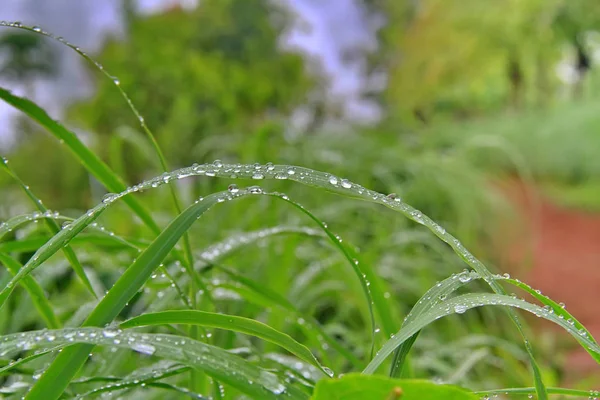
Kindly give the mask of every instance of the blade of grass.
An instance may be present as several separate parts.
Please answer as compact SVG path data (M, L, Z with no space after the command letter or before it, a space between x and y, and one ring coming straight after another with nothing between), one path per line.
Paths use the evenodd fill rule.
M393 337L385 343L371 362L362 372L366 374L372 374L395 349L424 327L438 319L451 314L461 314L472 308L484 306L503 306L522 309L540 317L555 323L563 328L585 346L595 353L600 354L600 347L573 327L571 323L541 307L510 296L487 293L471 293L452 298L437 305L415 318L412 322L407 324Z
M72 386L97 382L108 382L107 384L97 387L83 393L74 396L79 399L84 399L104 393L120 390L124 388L146 386L151 386L159 380L178 375L189 371L191 367L179 365L173 365L163 366L162 363L157 363L148 368L144 368L135 371L123 378L111 377L105 377L97 376L72 382ZM191 396L200 396L196 394L190 393ZM203 396L198 398L204 399Z
M219 264L214 264L215 267L224 272L234 281L247 288L253 293L258 296L266 299L268 303L274 304L283 309L292 313L296 321L301 320L306 322L303 324L298 324L303 331L310 337L318 341L315 336L320 335L324 341L348 360L354 366L360 368L363 363L351 352L343 346L323 329L319 323L311 316L303 313L299 310L286 299L268 288L243 276L224 266ZM243 294L236 285L232 285L229 289L234 290L243 295ZM313 335L315 330L318 335Z
M20 283L25 288L32 300L35 307L46 324L48 328L53 329L61 328L61 324L54 312L53 308L48 301L43 289L32 276L26 276ZM22 266L18 261L6 254L0 252L0 261L9 271L13 276L16 275Z
M547 390L548 394L556 394L568 396L584 397L588 399L597 399L600 395L600 391L596 390L582 390L552 387L548 387ZM485 391L478 391L473 393L483 396L494 397L500 395L532 395L536 393L536 388L506 388L504 389L497 389Z
M155 313L148 313L130 319L120 324L122 329L144 326L171 324L194 324L206 327L211 327L243 333L257 337L275 344L287 350L301 359L313 365L321 370L325 375L330 376L332 373L323 367L307 347L301 344L288 335L258 321L252 319L231 315L214 313L192 310L185 310L183 311L167 311Z
M71 265L75 273L81 280L89 292L96 298L98 298L84 270L75 253L70 246L66 245L62 250L66 258ZM35 196L28 186L27 186L9 166L6 158L0 156L0 164L13 180L15 180L40 212L44 215L48 210L39 198ZM55 234L60 231L61 227L52 219L45 219L47 226L51 233Z
M220 348L188 338L173 335L141 333L89 327L85 328L33 331L0 336L0 353L18 353L25 349L32 350L40 349L44 351L48 346L63 348L61 355L67 351L79 346L92 347L99 345L133 350L140 353L178 362L200 370L254 398L267 399L278 399L282 398L303 400L309 398L301 390L275 375L262 369L251 363ZM52 393L42 394L36 398L45 399L53 398ZM26 396L30 398L39 380Z
M37 122L46 129L69 148L82 165L111 192L121 192L125 190L126 186L118 176L101 160L79 140L77 136L62 125L54 120L42 109L30 100L14 95L4 88L0 88L0 98ZM132 210L154 233L160 232L160 229L146 210L138 201L130 196L124 199L125 202Z
M141 288L182 236L200 216L215 204L253 194L253 188L235 193L223 192L212 194L194 203L168 225L165 229L139 256L112 287L84 322L84 326L102 326L111 322ZM92 347L91 345L77 345L63 350L35 384L27 395L25 399L55 399L60 396L87 358ZM85 217L91 218L97 214L84 214L81 224L88 222ZM72 225L78 224L77 220Z

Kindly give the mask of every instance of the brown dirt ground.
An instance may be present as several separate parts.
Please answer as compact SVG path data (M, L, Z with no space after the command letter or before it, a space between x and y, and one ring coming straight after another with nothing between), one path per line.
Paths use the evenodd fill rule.
M596 339L600 338L600 215L558 206L533 187L511 180L500 185L517 211L513 218L507 220L503 229L502 258L503 269L508 269L512 275L526 282L558 302L564 302L569 312L585 325ZM598 366L592 358L571 339L570 343L574 346L566 358L565 379L571 381L587 376L598 374ZM536 327L543 332L557 330L555 325L543 323Z

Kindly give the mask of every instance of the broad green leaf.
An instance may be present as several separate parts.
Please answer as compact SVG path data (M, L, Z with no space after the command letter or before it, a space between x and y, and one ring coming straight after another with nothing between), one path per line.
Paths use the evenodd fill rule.
M457 386L437 384L422 380L406 380L392 379L380 376L372 376L357 374L348 374L337 380L322 380L318 382L311 400L428 400L479 400L479 396Z
M144 314L121 323L120 327L124 329L142 326L172 324L191 324L229 330L255 336L275 344L287 350L301 359L313 365L321 370L326 375L332 374L320 364L308 348L298 342L288 335L260 322L247 318L231 315L214 313L192 310L183 310L181 311L167 311L156 313Z

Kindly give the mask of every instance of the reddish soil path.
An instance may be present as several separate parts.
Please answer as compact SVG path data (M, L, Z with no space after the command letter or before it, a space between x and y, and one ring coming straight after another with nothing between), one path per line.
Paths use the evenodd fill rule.
M507 235L502 235L510 239L502 247L510 251L504 253L503 262L512 275L526 282L558 302L564 302L571 313L590 330L596 339L600 338L600 215L557 206L535 189L516 182L509 182L502 185L516 209L516 215L507 225ZM567 378L574 379L591 373L597 375L599 369L597 364L584 350L578 349L569 355L566 366ZM545 324L541 324L540 329L553 329Z

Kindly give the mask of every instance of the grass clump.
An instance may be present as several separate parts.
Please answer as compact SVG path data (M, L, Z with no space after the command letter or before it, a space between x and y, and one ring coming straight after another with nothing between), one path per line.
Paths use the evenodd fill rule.
M383 385L370 385L383 379L389 398L415 399L428 391L433 380L464 386L436 386L439 395L463 400L504 391L525 394L536 393L541 400L554 393L579 395L583 392L545 386L544 366L537 362L528 328L519 321L517 308L554 322L568 332L596 361L600 361L600 347L585 328L559 304L510 276L494 274L446 229L393 193L382 193L335 174L287 164L241 164L216 161L170 170L148 127L115 78L74 45L66 43L111 78L140 123L164 171L131 187L72 132L34 103L0 88L0 98L40 124L67 148L84 169L109 191L100 203L72 219L49 210L19 178L6 159L2 159L3 169L18 183L37 211L12 217L0 227L0 262L8 269L0 285L0 312L4 327L0 339L4 393L28 399L87 398L113 392L132 398L288 398L293 399L326 398L330 390L373 396ZM198 178L223 178L228 187L182 200L178 186ZM405 220L390 219L369 228L373 203L386 207L430 232L408 230ZM350 233L358 227L377 236L377 241L365 237L363 242L376 248L360 250L337 234L334 224ZM151 210L142 200L165 187L173 209ZM239 187L231 181L240 179L275 185L288 190L293 182L303 188L290 190L292 196L260 186ZM313 191L324 195L316 212L304 207L294 197L309 201ZM507 295L515 286L529 294L530 301ZM122 231L105 229L112 211ZM328 226L320 215L343 220ZM395 171L384 170L374 187ZM53 37L39 29L6 24ZM422 162L419 167L435 168L435 163ZM403 237L381 230L384 225ZM519 336L524 346L516 346L513 339ZM340 374L362 372L339 379ZM36 222L42 220L48 225L43 229ZM534 387L520 387L531 380Z

